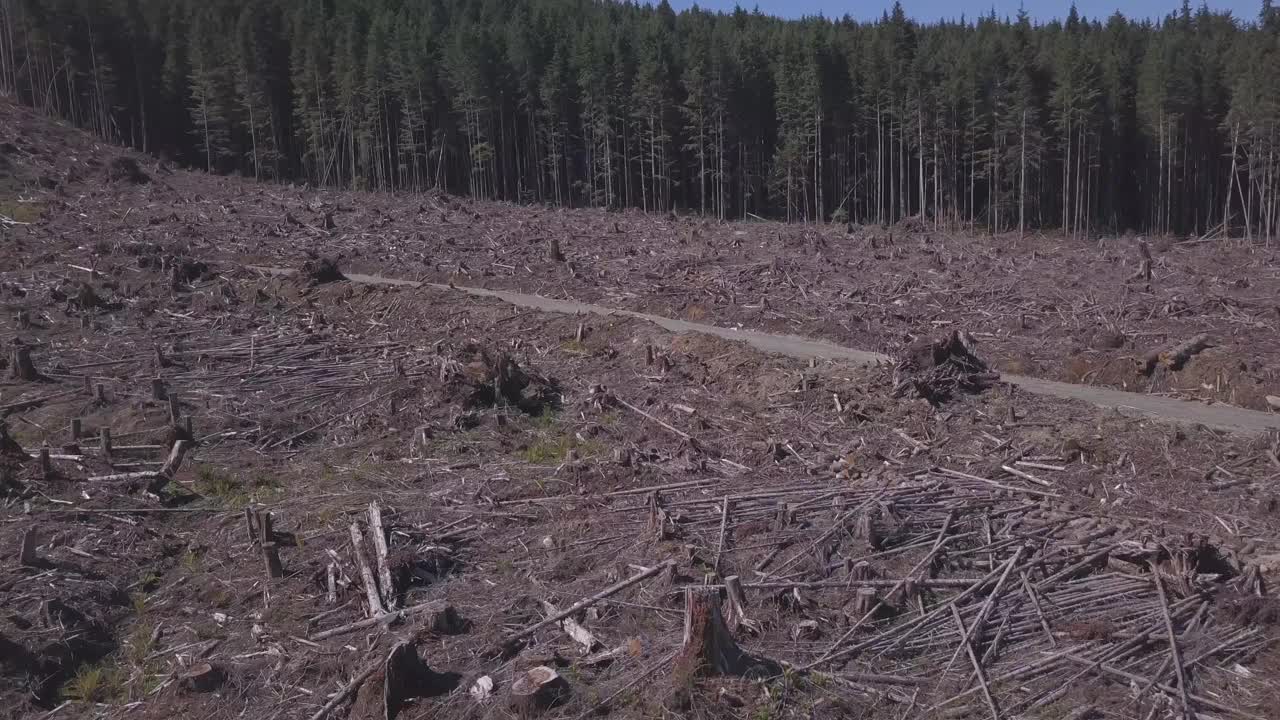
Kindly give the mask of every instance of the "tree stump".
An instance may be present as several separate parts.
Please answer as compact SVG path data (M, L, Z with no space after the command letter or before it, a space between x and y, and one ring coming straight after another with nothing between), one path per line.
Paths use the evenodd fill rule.
M700 676L735 675L768 676L777 672L778 667L775 663L750 656L738 646L722 615L720 595L716 589L688 588L685 594L685 619L682 648L676 659L675 678L678 687L686 685L691 677Z
M412 698L429 697L447 694L457 686L460 677L451 673L436 673L419 657L416 645L409 641L401 641L392 647L382 667L361 686L350 716L362 720L394 720Z
M859 588L856 594L853 603L853 613L858 618L862 618L875 610L879 602L876 590L873 588Z
M853 582L869 580L874 578L874 570L871 564L867 561L863 560L855 563L851 561L847 562L846 569L848 575L848 579Z
M210 663L201 663L192 667L180 676L180 685L188 691L205 693L212 692L220 687L225 679L225 672Z
M8 433L7 425L0 421L0 456L10 457L25 461L29 459L29 456L17 441L13 440Z
M10 364L8 374L10 379L28 381L36 381L40 379L40 374L35 367L31 357L30 348L15 341L15 346L11 354Z
M547 255L549 260L555 262L561 262L565 259L560 247L559 241L555 238L551 238L548 242L547 247Z
M862 541L869 550L879 550L882 543L882 539L874 523L874 516L870 513L860 513L856 519L855 525L853 533L854 537Z
M263 543L261 547L264 559L264 565L268 579L279 579L284 577L282 562L279 555L279 548L277 543L273 542Z
M795 521L795 508L793 504L787 503L779 504L778 513L775 520L775 530L787 530Z
M39 564L39 559L36 552L36 533L34 529L29 529L22 534L19 556L20 560L20 565L27 567L37 567Z
M566 681L552 668L545 666L536 666L518 675L512 684L509 694L509 706L520 717L528 717L562 703L569 695L569 687Z

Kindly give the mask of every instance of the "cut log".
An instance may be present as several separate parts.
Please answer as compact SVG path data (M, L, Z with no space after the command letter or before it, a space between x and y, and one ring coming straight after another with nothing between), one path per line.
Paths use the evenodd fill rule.
M1193 356L1212 346L1206 334L1200 334L1183 343L1163 350L1154 350L1146 354L1138 363L1138 370L1140 374L1150 376L1159 365L1174 371L1181 370Z
M509 706L520 717L528 717L562 703L568 696L570 690L567 682L552 668L545 666L536 666L518 675L512 684L509 695Z
M1160 354L1159 358L1161 363L1171 370L1180 370L1195 355L1211 346L1208 336L1204 334L1200 334L1183 343Z

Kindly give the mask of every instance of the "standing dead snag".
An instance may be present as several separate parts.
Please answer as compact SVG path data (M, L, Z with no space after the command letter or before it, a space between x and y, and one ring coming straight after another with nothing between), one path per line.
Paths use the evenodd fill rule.
M693 677L725 675L766 677L777 674L780 670L776 663L751 656L739 647L726 624L721 611L721 601L718 590L702 588L687 588L685 596L685 620L682 647L675 661L675 677L678 689Z
M1148 243L1144 240L1139 240L1138 244L1138 248L1141 258L1139 268L1128 280L1142 280L1149 285L1152 279L1152 268L1153 262Z

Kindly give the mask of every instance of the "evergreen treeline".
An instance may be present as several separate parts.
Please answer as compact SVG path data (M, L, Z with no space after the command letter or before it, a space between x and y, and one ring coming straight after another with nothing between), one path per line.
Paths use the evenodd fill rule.
M1030 226L1188 233L1227 227L1236 234L1274 236L1280 223L1280 12L1266 0L1255 22L1188 6L1158 23L1114 17L1034 24L1025 16L922 25L906 19L899 6L874 24L818 19L786 21L740 10L725 15L595 0L0 0L0 89L110 137L214 171L376 190L441 188L478 197L572 205L692 210L720 218L748 216L886 222L917 214L934 223L1006 230Z

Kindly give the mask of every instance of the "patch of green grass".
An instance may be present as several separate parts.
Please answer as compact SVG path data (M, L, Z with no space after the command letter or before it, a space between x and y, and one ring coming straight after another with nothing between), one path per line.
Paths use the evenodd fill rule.
M247 482L234 477L226 471L207 465L197 467L194 487L197 493L225 507L236 508L256 502L269 502L278 498L284 490L274 478L257 475Z
M1 200L0 205L0 214L16 222L29 223L35 223L40 219L45 208L44 203L34 202L19 202L15 200Z
M190 574L194 575L199 573L202 569L202 565L203 559L201 554L197 552L192 548L188 547L181 557L181 563L184 569Z
M149 622L140 622L135 627L126 642L125 658L130 664L140 667L144 666L148 658L156 647L154 647L155 627Z
M121 668L104 664L81 667L74 677L63 686L62 693L66 699L86 703L109 703L124 697L128 676Z
M551 410L545 410L540 414L533 417L531 422L532 428L536 431L549 431L554 429L559 419L558 413Z
M579 457L595 456L603 452L604 446L600 443L591 440L582 441L572 435L560 435L540 438L526 448L522 454L525 461L531 464L560 464L566 460L571 450L576 450Z

